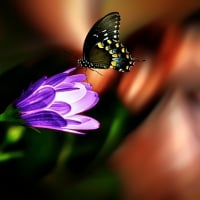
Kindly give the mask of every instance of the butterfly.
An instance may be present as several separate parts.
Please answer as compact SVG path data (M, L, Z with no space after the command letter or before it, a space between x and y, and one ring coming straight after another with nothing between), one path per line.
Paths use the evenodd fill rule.
M120 16L118 12L111 12L100 19L94 24L88 33L85 39L83 49L83 58L78 60L78 64L82 67L93 69L106 69L111 68L120 72L129 72L131 67L133 66L138 59L132 57L127 49L119 40L119 38Z

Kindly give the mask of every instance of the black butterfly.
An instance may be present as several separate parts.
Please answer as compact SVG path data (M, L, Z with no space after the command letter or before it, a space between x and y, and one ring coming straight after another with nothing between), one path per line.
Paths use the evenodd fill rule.
M137 59L133 58L126 48L119 40L119 32L120 20L120 16L118 12L111 12L96 22L90 30L86 37L84 44L83 51L83 59L79 59L78 62L80 66L88 68L105 69L112 68L115 70L122 72L129 72L131 67L134 65Z

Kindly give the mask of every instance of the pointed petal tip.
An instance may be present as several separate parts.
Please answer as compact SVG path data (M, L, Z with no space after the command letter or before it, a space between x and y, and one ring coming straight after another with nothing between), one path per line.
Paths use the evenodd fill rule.
M73 68L68 69L63 73L65 73L69 74L77 69L77 67L71 67Z
M65 120L67 121L66 129L81 130L94 130L99 128L100 127L100 123L95 119L94 118L83 115L74 115L76 116L71 116L68 121L68 119ZM79 123L71 123L71 121L76 121ZM70 123L68 123L69 120Z

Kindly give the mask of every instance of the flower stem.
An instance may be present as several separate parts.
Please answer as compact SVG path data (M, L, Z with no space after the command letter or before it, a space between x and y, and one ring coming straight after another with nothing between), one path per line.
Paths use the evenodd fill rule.
M23 123L22 122L22 120L20 119L18 110L11 105L9 105L4 112L0 114L0 122L11 122L19 124Z

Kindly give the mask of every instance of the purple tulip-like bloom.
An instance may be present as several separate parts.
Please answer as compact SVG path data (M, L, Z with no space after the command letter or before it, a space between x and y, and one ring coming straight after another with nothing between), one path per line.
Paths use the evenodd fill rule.
M91 85L83 81L87 78L85 74L79 74L71 75L69 74L75 70L75 68L71 68L71 69L53 76L49 78L45 77L40 79L29 87L16 101L15 105L19 112L22 120L27 126L41 128L51 129L80 134L85 134L78 130L90 130L99 128L99 122L92 118L81 114L80 113L90 109L96 105L99 99L98 94L92 90Z

